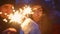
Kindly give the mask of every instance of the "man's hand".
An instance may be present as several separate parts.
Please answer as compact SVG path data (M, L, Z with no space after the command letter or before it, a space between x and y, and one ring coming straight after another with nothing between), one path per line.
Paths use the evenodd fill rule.
M4 34L14 34L18 31L14 28L9 28L5 30L1 33Z

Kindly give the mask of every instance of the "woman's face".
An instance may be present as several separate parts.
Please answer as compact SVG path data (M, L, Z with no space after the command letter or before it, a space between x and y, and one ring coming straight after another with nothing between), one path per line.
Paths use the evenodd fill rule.
M35 6L33 7L34 13L32 16L33 20L37 22L41 19L43 11L41 7L42 6Z
M13 11L12 6L14 5L9 4L5 4L1 6L1 10L0 10L2 13L2 17L6 17L5 14L7 14L7 15L11 13Z

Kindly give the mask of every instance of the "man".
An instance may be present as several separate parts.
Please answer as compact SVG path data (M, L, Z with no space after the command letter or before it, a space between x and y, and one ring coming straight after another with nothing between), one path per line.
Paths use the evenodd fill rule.
M7 15L11 13L12 13L13 10L12 7L14 4L12 1L14 0L0 0L0 34L15 34L13 33L17 32L17 30L7 22L6 22L2 20L7 19Z

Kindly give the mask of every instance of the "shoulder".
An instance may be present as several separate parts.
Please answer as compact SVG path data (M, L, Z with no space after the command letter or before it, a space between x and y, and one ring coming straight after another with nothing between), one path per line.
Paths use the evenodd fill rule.
M27 30L28 29L30 31L36 29L38 29L38 25L32 20L29 18L27 18L21 25L22 29L25 30L23 29Z

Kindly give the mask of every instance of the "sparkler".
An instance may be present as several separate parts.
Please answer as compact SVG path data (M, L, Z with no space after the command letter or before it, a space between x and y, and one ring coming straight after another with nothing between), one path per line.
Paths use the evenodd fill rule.
M20 8L20 9L16 11L14 10L14 7L11 8L13 9L13 13L12 13L8 15L5 13L5 15L7 15L8 16L8 18L10 20L9 23L18 23L21 24L21 25L19 26L24 27L24 25L22 25L22 23L24 23L24 19L27 19L30 16L30 14L33 14L34 12L33 13L31 7L26 5L25 7L23 7L23 9ZM5 19L3 19L3 21L8 22L8 20ZM27 23L25 23L25 26ZM3 14L0 12L1 14ZM28 20L27 21L28 22ZM22 26L21 25L22 25Z
M31 7L26 5L26 6L22 8L24 9L19 8L19 10L15 11L13 6L12 9L13 7L13 13L12 13L8 15L6 13L4 14L7 15L9 20L10 20L9 23L17 23L20 24L21 28L23 28L23 30L27 29L23 26L25 26L30 23L28 17L29 19L30 14L33 14L34 12L33 13ZM8 22L5 18L3 21ZM26 19L27 19L27 20L26 21ZM13 24L13 25L14 25L15 24Z

